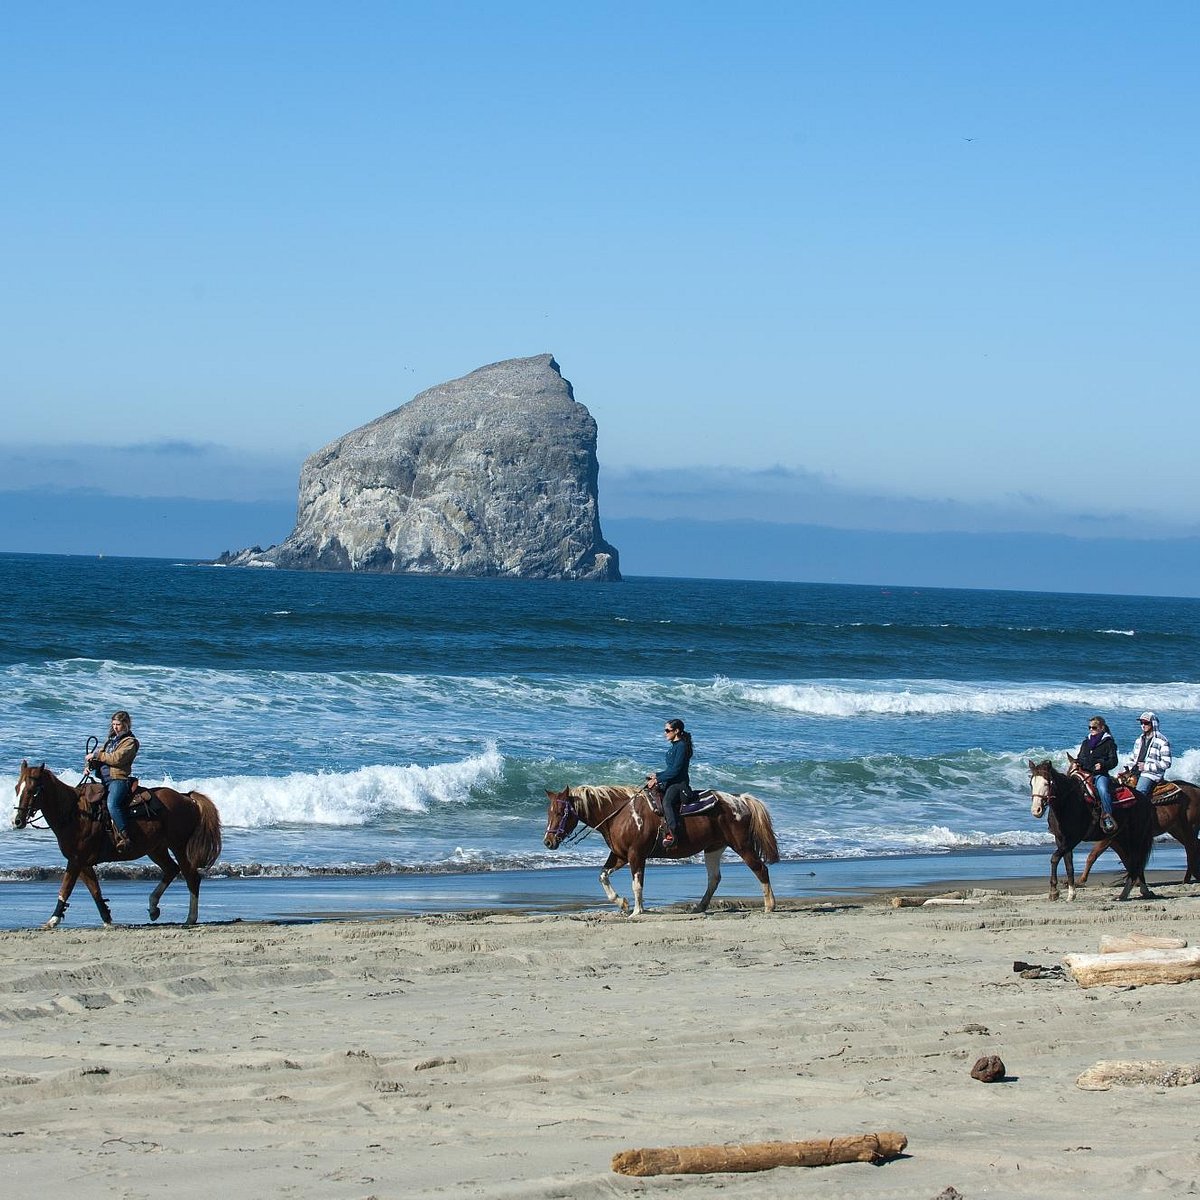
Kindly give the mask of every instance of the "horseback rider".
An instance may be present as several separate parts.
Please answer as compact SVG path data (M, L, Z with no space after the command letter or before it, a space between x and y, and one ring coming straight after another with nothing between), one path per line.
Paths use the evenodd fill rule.
M123 709L112 714L110 735L102 746L91 752L85 760L85 774L96 767L105 791L105 799L112 821L114 833L114 847L118 853L124 852L129 846L126 811L131 792L131 767L140 747L137 738L132 734L130 714Z
M661 789L664 820L667 828L661 843L665 849L673 848L680 834L678 808L680 804L690 791L688 765L693 753L692 735L686 731L682 720L674 718L665 722L664 733L669 743L666 753L666 763L662 770L646 775L647 786Z
M1113 802L1112 781L1108 773L1118 765L1118 747L1104 718L1097 715L1089 719L1089 733L1080 746L1077 758L1078 766L1091 777L1102 811L1100 823L1102 830L1107 834L1115 833L1118 827L1112 814Z
M1156 714L1151 711L1144 711L1140 717L1141 734L1135 743L1128 761L1122 769L1138 792L1148 795L1153 792L1155 784L1162 781L1172 762L1171 748L1168 739L1162 734Z

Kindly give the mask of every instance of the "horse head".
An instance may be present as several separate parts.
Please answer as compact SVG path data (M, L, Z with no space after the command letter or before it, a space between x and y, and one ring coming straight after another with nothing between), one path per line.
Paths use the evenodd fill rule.
M1031 759L1028 763L1030 774L1031 802L1031 815L1036 819L1040 819L1044 816L1054 794L1054 789L1051 763L1047 760L1035 764Z
M580 820L574 806L568 787L559 792L554 792L547 789L546 794L550 801L547 814L547 824L543 844L550 849L557 849L562 842L575 828Z
M41 808L42 794L50 775L43 762L39 767L30 767L26 760L22 760L20 773L15 789L17 800L13 821L13 827L18 830L24 829Z

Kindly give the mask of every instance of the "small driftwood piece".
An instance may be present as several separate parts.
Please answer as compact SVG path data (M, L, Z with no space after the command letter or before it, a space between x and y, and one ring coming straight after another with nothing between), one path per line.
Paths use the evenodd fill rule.
M1107 954L1146 949L1185 949L1188 944L1187 939L1162 935L1153 935L1137 932L1132 932L1126 935L1106 935L1101 937L1099 947L1101 954Z
M1107 986L1137 986L1153 984L1177 984L1200 979L1200 948L1186 949L1145 949L1118 953L1096 954L1071 954L1064 956L1063 962L1080 985L1084 987Z
M923 905L925 898L913 896L902 896L898 895L892 897L890 903L893 908L916 907Z
M980 904L982 900L978 898L948 896L944 897L932 897L924 901L923 906L970 906Z
M1076 1084L1081 1090L1108 1090L1115 1085L1153 1085L1161 1087L1190 1085L1200 1082L1200 1064L1175 1064L1159 1061L1113 1061L1105 1060L1097 1063L1078 1077Z
M752 1143L632 1149L619 1152L612 1157L612 1171L625 1175L644 1176L675 1174L703 1174L725 1172L756 1172L783 1166L822 1166L854 1162L879 1162L899 1156L908 1144L906 1134L895 1132L881 1132L822 1139L810 1139L801 1141Z

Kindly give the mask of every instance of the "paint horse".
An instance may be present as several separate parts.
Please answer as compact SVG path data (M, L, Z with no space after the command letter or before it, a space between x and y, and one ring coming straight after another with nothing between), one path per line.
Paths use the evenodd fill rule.
M129 861L146 855L162 869L162 878L149 899L150 920L160 917L159 901L171 881L182 873L191 895L186 925L197 923L200 871L215 863L222 846L221 823L217 809L209 798L198 791L184 794L163 786L136 793L130 811L128 847L119 854L115 849L98 787L75 788L58 779L44 764L32 767L23 759L16 789L17 802L13 828L23 829L40 810L67 861L56 908L44 927L53 929L63 920L75 882L82 877L106 926L113 920L93 867L100 861Z
M1057 845L1050 859L1050 900L1059 899L1057 872L1059 862L1065 860L1069 901L1076 898L1073 856L1074 848L1083 840L1097 841L1106 839L1098 824L1099 807L1089 802L1085 787L1078 775L1059 772L1048 760L1036 764L1030 761L1031 814L1038 820L1047 815L1049 828ZM1154 837L1150 801L1139 793L1135 793L1136 801L1121 814L1117 832L1110 841L1126 869L1126 879L1119 900L1127 900L1134 884L1138 884L1141 897L1152 898L1144 877Z
M628 914L627 900L618 894L610 882L613 872L628 864L632 879L635 916L644 913L643 884L645 863L649 857L686 858L703 852L707 873L707 889L693 911L705 911L721 879L720 860L726 847L737 853L761 882L766 913L776 906L767 866L780 860L770 815L762 802L747 794L711 793L715 801L701 812L681 812L680 833L673 848L665 851L661 846L662 818L653 808L646 787L580 785L546 793L549 800L544 845L556 850L580 823L600 832L611 850L598 878L609 900Z

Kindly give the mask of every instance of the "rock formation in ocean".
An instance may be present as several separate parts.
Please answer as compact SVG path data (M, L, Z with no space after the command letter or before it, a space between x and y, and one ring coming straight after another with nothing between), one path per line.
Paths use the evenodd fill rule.
M218 562L228 565L546 579L620 580L617 551L602 536L598 512L597 425L550 354L498 362L422 392L406 404L345 435L308 457L301 470L296 527L285 541L265 551L256 548L222 554Z

